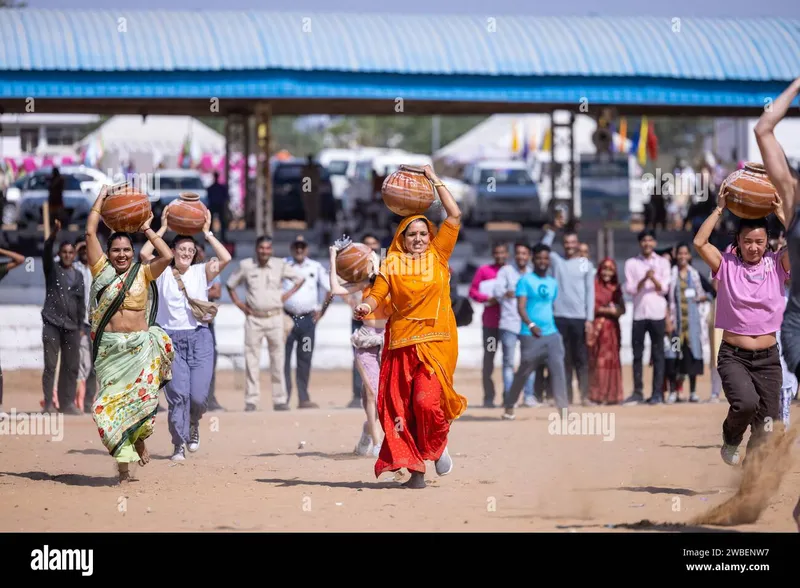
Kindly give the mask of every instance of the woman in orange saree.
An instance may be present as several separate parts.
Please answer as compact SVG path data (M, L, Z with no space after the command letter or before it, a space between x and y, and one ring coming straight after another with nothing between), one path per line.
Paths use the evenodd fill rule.
M617 267L612 259L606 258L599 265L595 280L595 317L592 331L588 344L589 350L590 386L589 401L596 404L618 404L622 402L624 394L620 358L621 336L619 318L625 313L625 305L618 277Z
M374 311L389 295L392 313L386 327L384 353L381 362L377 407L379 419L385 435L375 467L376 478L386 471L410 470L411 479L403 485L410 488L425 488L426 461L435 461L437 475L447 475L452 471L453 463L447 450L447 440L451 423L465 411L468 401L454 390L453 381L458 355L457 325L450 301L450 284L449 261L459 234L461 212L454 199L429 165L424 172L436 189L447 216L439 228L423 215L408 216L400 223L371 292L355 310L354 315L358 320Z

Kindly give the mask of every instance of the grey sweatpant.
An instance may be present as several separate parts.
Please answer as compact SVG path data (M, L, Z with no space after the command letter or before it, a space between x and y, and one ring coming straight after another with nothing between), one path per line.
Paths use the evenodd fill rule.
M551 335L539 337L528 335L520 335L519 339L521 347L521 362L510 387L506 392L504 400L504 408L511 409L516 405L520 394L530 375L541 365L547 365L553 397L559 409L563 409L568 407L564 361L565 351L561 335L558 333Z
M203 326L192 330L166 330L171 339L175 355L172 366L172 380L166 385L166 394L169 408L168 423L173 445L178 446L189 443L190 424L198 424L207 407L207 402L214 366L214 344L212 335L208 327Z

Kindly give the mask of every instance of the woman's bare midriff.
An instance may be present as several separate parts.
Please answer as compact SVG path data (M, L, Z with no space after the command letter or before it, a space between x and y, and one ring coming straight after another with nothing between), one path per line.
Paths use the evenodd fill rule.
M769 348L777 344L776 333L756 336L741 335L725 331L723 333L723 341L733 346L748 350L757 350Z
M122 309L113 315L105 329L105 332L124 333L129 333L143 331L147 331L148 329L145 311L128 310Z
M369 327L376 329L380 329L384 328L387 322L385 319L367 319L361 322L364 326Z

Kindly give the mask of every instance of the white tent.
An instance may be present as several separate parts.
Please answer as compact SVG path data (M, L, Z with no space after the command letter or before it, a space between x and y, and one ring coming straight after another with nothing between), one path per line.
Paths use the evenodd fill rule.
M520 143L526 141L541 153L542 144L546 131L550 126L550 116L546 114L520 115L497 114L492 116L452 142L434 153L434 160L443 160L451 164L463 164L482 159L511 158L515 156L512 150L512 139L516 130ZM596 121L587 115L579 114L575 116L574 131L574 151L576 155L595 153L596 149L592 141L592 136L596 129ZM630 145L630 140L626 138L626 150ZM615 134L614 139L619 141L619 135Z
M166 155L179 155L187 136L191 136L192 146L201 152L219 155L225 152L225 137L191 116L161 116L151 115L144 118L138 115L119 115L111 118L96 130L79 141L76 147L88 146L99 138L105 152L119 152L123 153L142 152L160 152Z

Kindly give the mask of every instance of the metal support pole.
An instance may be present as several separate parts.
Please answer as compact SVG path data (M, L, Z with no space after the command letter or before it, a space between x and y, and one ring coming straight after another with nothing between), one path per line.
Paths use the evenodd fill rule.
M605 246L605 229L597 232L597 243L596 258L596 262L598 265L600 261L606 257Z
M606 242L607 240L607 256L613 260L615 255L614 240L614 232L613 228L608 228L607 231Z
M230 163L231 147L230 149L231 137L231 114L226 112L224 130L225 138L225 164L224 169L225 185L230 195L231 191L231 178L230 174L231 168ZM220 220L221 224L225 223L231 216L230 211L230 203L229 201L228 209ZM221 227L222 231L228 227Z
M555 112L551 110L550 115L550 163L551 203L550 208L555 212L554 206L557 202L556 183L556 179L557 167L555 153L556 138L555 117Z
M270 144L271 140L270 123L271 109L269 103L260 103L256 109L256 116L258 147L258 187L256 221L256 227L257 237L266 234L273 236L273 193L270 169Z
M252 117L250 112L243 113L243 143L244 163L243 202L251 202L254 196L252 182L249 174L250 170L250 166L249 162L252 151L251 150L253 143L253 136Z
M264 165L265 169L266 187L266 200L265 223L266 233L272 236L274 235L273 218L273 213L274 205L273 182L271 176L271 169L270 162L272 141L271 126L271 108L269 105L266 115L266 149Z
M575 200L575 177L576 173L574 139L574 127L575 117L574 113L570 110L569 115L568 144L569 148L569 183L570 205L570 218L575 219L577 215Z

